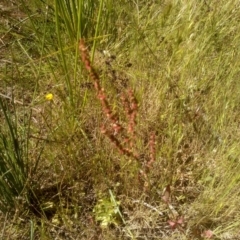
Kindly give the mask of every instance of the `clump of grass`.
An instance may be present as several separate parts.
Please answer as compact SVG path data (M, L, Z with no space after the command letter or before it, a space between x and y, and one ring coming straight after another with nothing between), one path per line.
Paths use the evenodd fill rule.
M70 1L66 2L57 0L54 3L56 25L56 29L60 53L60 57L62 64L62 68L66 75L65 78L66 84L68 91L68 96L71 104L74 108L74 103L78 95L77 74L78 63L77 62L78 51L78 47L77 43L79 38L84 37L91 37L93 41L92 58L93 59L96 46L98 39L105 41L110 38L114 38L115 36L113 27L114 18L116 14L113 7L113 0L101 1L77 1ZM74 59L69 60L74 62L72 72L69 68L70 64L68 62L67 64L68 58L66 55L66 50L63 48L67 45L71 45L69 47L75 49L75 54ZM67 33L67 39L62 37L61 31L63 30L63 27ZM73 73L71 77L71 72Z
M1 120L0 139L0 181L1 185L0 190L0 211L5 213L14 211L18 208L18 204L24 204L28 203L31 190L29 184L30 168L28 160L28 135L27 137L28 130L26 125L25 134L27 135L20 135L19 128L17 121L17 117L10 114L8 106L1 96L0 101Z

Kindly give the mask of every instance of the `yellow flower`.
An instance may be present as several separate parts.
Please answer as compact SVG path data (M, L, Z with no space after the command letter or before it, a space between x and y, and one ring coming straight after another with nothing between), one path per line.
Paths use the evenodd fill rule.
M53 98L53 94L51 93L49 93L45 95L46 100L51 101Z

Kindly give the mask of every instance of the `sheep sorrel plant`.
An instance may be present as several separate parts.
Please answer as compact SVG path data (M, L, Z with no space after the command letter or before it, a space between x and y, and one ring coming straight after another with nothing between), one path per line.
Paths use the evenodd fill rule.
M108 97L104 89L101 85L99 76L98 74L91 64L88 50L85 44L83 39L81 39L79 44L79 48L81 53L82 60L89 75L94 84L94 87L97 94L97 98L100 100L103 112L106 119L109 124L106 127L106 124L101 126L101 131L115 146L122 155L129 157L133 159L138 163L139 167L139 171L140 175L144 182L145 189L148 187L149 183L147 176L147 174L152 165L155 160L155 133L151 133L151 136L148 144L149 146L149 157L146 163L141 162L140 157L140 152L136 144L136 130L137 123L136 119L138 111L138 102L134 94L132 89L127 89L127 91L122 95L121 99L122 107L125 113L127 123L125 125L120 122L120 118L118 113L113 111Z

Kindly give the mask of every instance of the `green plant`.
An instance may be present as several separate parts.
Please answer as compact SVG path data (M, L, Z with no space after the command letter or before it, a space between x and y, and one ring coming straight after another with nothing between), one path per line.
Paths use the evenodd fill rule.
M75 0L67 1L55 0L54 2L56 29L62 64L66 77L65 79L69 98L72 105L76 99L74 101L74 96L76 95L77 83L77 71L78 65L77 61L78 51L78 39L83 37L87 37L93 40L92 59L93 59L97 41L100 39L106 38L113 33L112 27L114 26L114 12L112 0L102 1L104 0L96 1L92 0L88 1L82 1L84 0L76 1ZM73 70L73 81L71 80L72 76L71 77L67 56L66 58L65 47L66 45L70 45L71 49L75 47L75 54ZM62 32L64 30L68 33L62 38ZM66 35L69 38L66 41ZM107 28L102 26L110 26Z
M96 221L100 222L101 227L105 228L109 226L110 224L119 225L121 217L124 220L122 217L119 207L120 207L120 201L116 201L114 196L112 192L110 190L110 198L104 198L100 197L93 210L93 212L95 215Z
M30 190L27 182L29 174L28 151L28 140L27 131L25 136L19 134L19 127L17 121L17 116L11 115L7 105L1 97L0 99L0 106L1 116L2 120L0 130L0 210L5 213L10 210L16 208L18 201L19 197L24 199L24 201L27 201L27 192Z
M111 21L114 21L114 13L113 4L112 0L100 0L96 1L92 0L86 2L82 0L78 1L72 0L66 2L66 1L55 0L54 3L55 14L57 27L57 31L61 31L63 27L67 32L67 34L73 44L77 42L79 38L86 37L84 38L90 37L91 39L94 35L97 39L99 33L103 38L105 34L109 35L112 34L112 29L114 25Z

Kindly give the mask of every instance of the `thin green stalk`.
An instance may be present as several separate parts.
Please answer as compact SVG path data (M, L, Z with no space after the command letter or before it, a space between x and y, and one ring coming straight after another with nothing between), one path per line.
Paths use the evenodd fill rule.
M103 7L103 0L101 0L100 3L99 12L98 10L97 24L96 26L94 39L92 51L91 57L91 61L93 61L96 48L97 38L99 30L101 16Z
M64 52L64 47L62 41L60 27L59 15L58 17L59 13L60 15L59 6L59 1L57 0L55 0L55 9L56 13L55 17L56 25L57 36L60 50L61 58L63 62L63 67L65 72L66 78L66 82L68 91L69 99L72 106L73 104L73 93L71 84L70 79L70 77L68 69Z

